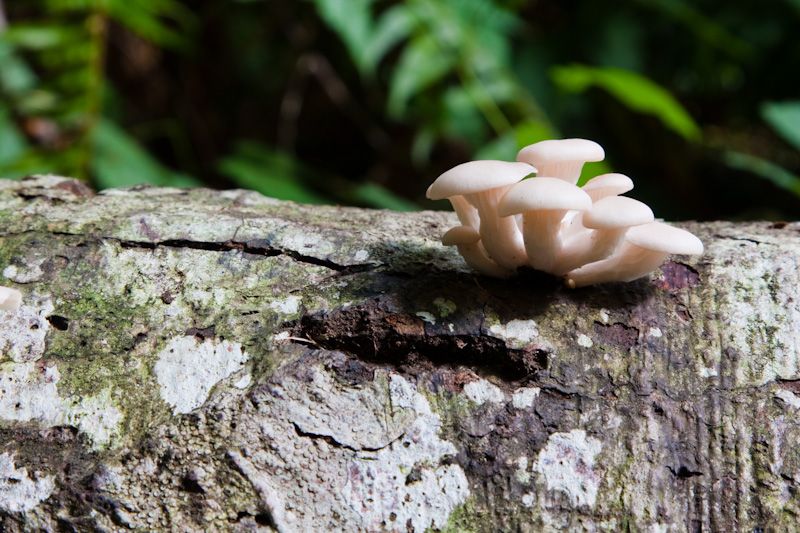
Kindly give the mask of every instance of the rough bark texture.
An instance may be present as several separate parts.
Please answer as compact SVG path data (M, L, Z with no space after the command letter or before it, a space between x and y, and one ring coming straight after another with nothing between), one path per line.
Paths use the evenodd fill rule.
M77 181L47 177L0 183L0 281L25 293L23 309L0 314L0 529L4 531L649 531L794 531L800 511L800 386L798 284L799 224L683 224L705 240L703 257L669 261L650 279L569 291L553 278L531 272L506 282L473 275L437 238L456 221L450 213L405 214L281 203L250 192L142 188L93 194Z

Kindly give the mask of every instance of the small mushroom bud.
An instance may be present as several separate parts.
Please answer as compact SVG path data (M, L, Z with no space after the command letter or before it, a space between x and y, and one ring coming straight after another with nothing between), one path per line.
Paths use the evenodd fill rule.
M451 229L444 234L442 238L442 244L446 246L456 246L459 253L470 267L485 275L503 278L513 275L514 271L500 266L489 258L480 241L480 234L474 228L467 226L459 226Z

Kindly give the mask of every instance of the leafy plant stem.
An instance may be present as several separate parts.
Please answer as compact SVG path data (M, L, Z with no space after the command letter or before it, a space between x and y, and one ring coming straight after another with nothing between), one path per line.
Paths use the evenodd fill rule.
M461 60L458 70L458 75L463 85L468 92L479 109L498 136L504 134L513 128L505 115L491 96L483 83L472 68Z
M87 82L86 105L86 114L82 127L81 150L78 167L78 174L80 178L87 179L90 174L90 166L92 155L92 145L91 138L93 129L95 128L102 113L104 84L105 84L105 51L107 36L108 17L102 5L98 4L89 15L86 23L90 38L91 48L88 67L89 73Z

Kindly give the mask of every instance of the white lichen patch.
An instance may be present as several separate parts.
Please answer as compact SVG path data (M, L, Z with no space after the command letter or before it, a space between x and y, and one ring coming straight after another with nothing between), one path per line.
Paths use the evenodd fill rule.
M244 389L250 386L252 382L252 376L249 372L233 384L236 388L240 389Z
M487 403L499 403L504 401L505 397L501 389L484 379L479 379L466 384L463 389L464 395L471 401L479 405Z
M90 438L93 448L100 449L107 447L120 433L120 426L124 416L112 396L110 388L92 396L78 396L72 399L63 398L59 395L58 384L61 377L59 370L55 365L45 366L32 362L18 363L8 362L0 366L0 419L24 423L33 422L46 427L67 424L76 427Z
M5 268L2 273L4 277L18 283L24 284L38 281L43 277L44 271L40 268L45 259L31 259L29 263L23 267L14 265L10 265Z
M349 464L349 477L343 493L349 504L362 518L363 529L369 531L385 530L405 531L411 528L415 531L424 531L430 528L439 529L445 526L452 511L469 496L468 482L464 472L458 464L442 464L442 459L456 454L457 450L452 444L439 438L438 433L441 426L440 417L432 412L426 399L406 379L392 374L389 385L392 405L415 410L417 417L400 440L375 452L363 453Z
M469 488L465 473L453 458L457 453L455 446L439 436L442 426L441 419L412 381L382 369L356 384L343 382L322 365L274 378L269 387L254 389L253 404L257 406L250 416L239 417L235 432L242 452L229 452L229 456L253 485L265 506L273 511L272 516L279 531L328 531L333 527L345 531L425 531L445 527L453 511L468 498Z
M37 421L56 424L60 421L63 411L56 384L60 378L60 374L56 366L40 366L33 362L16 363L8 362L0 365L0 419L22 422Z
M269 305L270 308L284 315L293 315L299 312L302 300L301 297L294 295L290 295L290 296L272 301Z
M225 341L219 341L208 339L200 343L194 336L181 336L170 340L165 348L157 355L158 359L154 368L160 388L161 398L172 407L175 414L186 414L199 407L205 402L212 388L220 381L242 369L248 358L240 343Z
M354 257L356 261L362 262L367 260L370 256L369 251L365 250L366 249L361 249L356 252Z
M17 468L15 464L15 457L13 453L6 452L0 455L0 510L6 513L17 513L26 512L36 507L43 501L50 497L55 488L54 476L30 476L25 467Z
M117 406L110 389L105 389L95 396L79 397L78 401L70 404L65 400L61 400L64 408L64 420L68 423L77 427L91 437L94 448L104 448L120 437L121 424L124 418L124 414Z
M505 324L497 324L490 326L489 331L493 336L503 339L510 348L517 349L527 347L539 334L538 328L536 324L533 320L522 320L514 319Z
M546 482L548 491L556 490L566 493L574 507L582 505L594 506L601 480L601 473L594 469L595 458L602 450L601 442L595 438L587 437L585 430L573 430L567 433L555 433L549 438L546 446L539 454L532 470L542 475Z
M738 358L734 373L739 386L760 386L776 379L795 380L800 378L800 337L796 334L800 329L800 307L794 297L794 288L800 285L800 271L794 254L771 253L776 248L765 244L759 247L761 255L754 252L741 262L729 262L715 263L708 286L723 285L717 296L721 299L719 306L726 311L719 319L726 324L722 341L723 345L717 353L724 354L728 347L739 349L749 346L753 350L748 357ZM714 246L735 246L727 241L720 241ZM720 284L718 280L737 280L733 283L728 282ZM715 252L712 248L709 252L723 254L728 251Z
M591 348L593 346L593 342L591 338L584 334L580 334L580 335L577 340L577 344L580 346L587 348Z
M700 369L700 375L705 378L717 377L718 375L718 371L714 368L706 368L704 367Z
M649 328L648 333L649 336L655 338L660 338L664 335L661 329L656 327L651 327L653 328Z
M793 409L800 409L800 397L788 390L781 389L774 393L776 397L782 400L789 407Z
M516 472L516 477L519 482L526 485L530 483L531 474L529 470L529 461L526 456L522 456L517 459L516 464L517 467Z
M294 232L288 230L279 236L278 241L278 247L287 250L291 250L303 255L308 255L316 257L325 257L336 251L336 246L332 243L325 240L320 234L299 231Z
M526 409L531 407L540 393L541 389L537 387L524 387L514 391L512 395L512 404L515 409Z
M436 320L436 318L431 313L422 311L420 312L415 313L416 316L421 318L426 322L431 324L435 324Z
M46 317L55 309L49 298L25 303L18 310L8 311L0 311L0 361L7 358L20 363L38 361L44 353L46 336L50 328L50 324Z

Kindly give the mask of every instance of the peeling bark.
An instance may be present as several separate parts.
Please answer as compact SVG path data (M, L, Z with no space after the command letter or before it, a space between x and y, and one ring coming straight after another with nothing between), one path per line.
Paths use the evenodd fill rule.
M725 223L681 224L701 237L708 251L698 259L675 257L649 278L570 291L555 278L530 271L508 281L475 276L453 250L438 245L440 235L457 223L454 214L427 212L408 214L281 203L251 192L136 188L95 194L73 179L43 177L0 183L0 265L6 283L25 295L22 310L0 314L0 528L4 531L723 531L794 531L800 511L800 395L799 224Z

